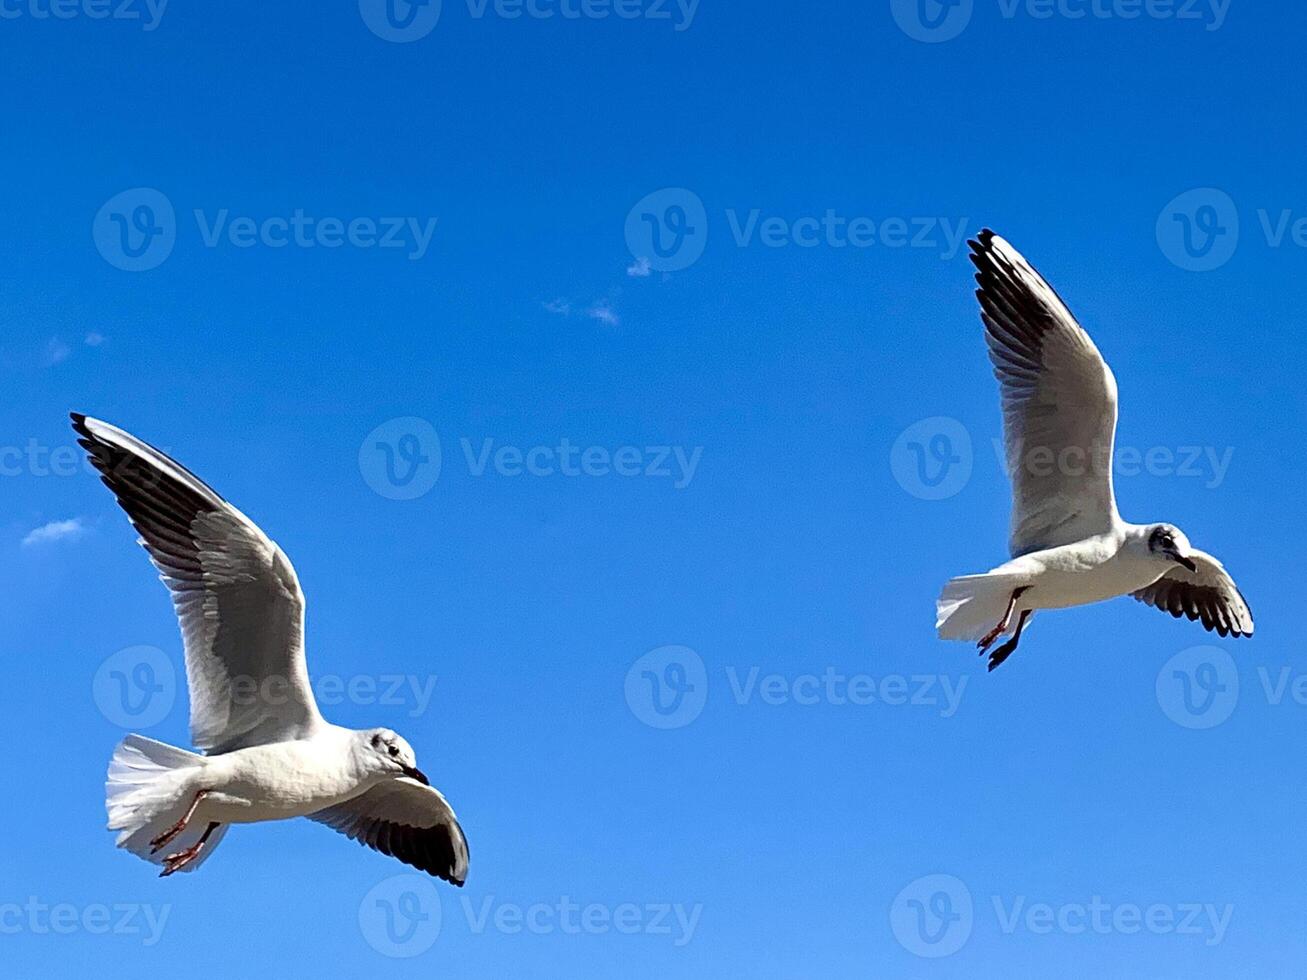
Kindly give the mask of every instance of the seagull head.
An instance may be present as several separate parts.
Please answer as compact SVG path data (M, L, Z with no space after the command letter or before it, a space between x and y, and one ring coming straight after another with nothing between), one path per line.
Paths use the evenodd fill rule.
M1160 524L1151 526L1148 539L1148 549L1151 554L1165 561L1179 564L1193 573L1198 568L1191 556L1192 548L1188 539L1177 527L1169 524Z
M368 770L394 776L405 776L425 785L430 785L426 776L417 768L414 750L408 742L396 733L388 729L381 728L359 733L365 739L366 747L365 757L368 761Z

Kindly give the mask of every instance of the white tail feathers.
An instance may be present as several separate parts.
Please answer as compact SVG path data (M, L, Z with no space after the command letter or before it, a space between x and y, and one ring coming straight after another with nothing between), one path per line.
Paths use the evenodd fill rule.
M164 833L185 814L200 787L198 777L205 763L205 757L132 733L118 745L111 760L106 785L106 807L108 815L108 829L118 831L117 845L153 863L161 864L167 854L183 850L197 841L207 825L195 821L158 853L151 853L151 841ZM191 871L198 867L217 845L226 829L225 825L213 834L198 857L182 870Z
M1000 622L1007 611L1013 592L1023 584L1022 578L1011 573L991 573L961 576L948 581L936 604L938 634L941 639L977 641L986 635Z

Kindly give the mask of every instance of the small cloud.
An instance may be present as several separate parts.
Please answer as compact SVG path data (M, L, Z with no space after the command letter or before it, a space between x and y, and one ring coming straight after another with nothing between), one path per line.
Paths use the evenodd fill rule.
M639 257L636 262L627 268L627 275L630 277L645 278L650 276L652 271L651 260L646 257Z
M70 347L58 338L51 338L46 347L45 356L45 360L46 366L53 366L62 362L67 359L71 352Z
M619 325L620 321L614 310L606 303L599 303L587 310L586 315L595 320L609 326L614 326Z
M107 339L100 333L92 331L85 336L84 343L90 347L100 347Z
M564 299L557 299L543 304L546 310L557 315L563 316L567 316L571 314L571 306L570 302Z
M81 536L85 531L85 527L80 517L67 520L50 522L34 529L25 536L21 543L23 547L28 547L66 540L73 540Z

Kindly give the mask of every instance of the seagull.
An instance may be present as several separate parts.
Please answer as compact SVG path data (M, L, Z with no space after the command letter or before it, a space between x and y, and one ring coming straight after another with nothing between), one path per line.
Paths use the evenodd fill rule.
M254 523L183 466L160 451L113 425L73 412L72 425L93 464L129 518L171 595L182 633L189 691L191 740L202 755L131 733L114 750L105 787L109 830L118 831L117 846L162 867L161 877L196 870L218 845L231 825L306 816L382 853L459 887L465 883L469 856L465 836L449 804L420 771L411 745L390 729L351 730L327 722L319 712L309 683L304 650L304 597L289 558Z
M1009 547L1011 560L984 574L960 576L948 582L936 603L938 635L943 639L976 641L983 657L1002 636L1011 637L989 655L990 672L1012 655L1034 611L1090 604L1125 594L1176 617L1186 616L1222 636L1252 636L1253 617L1235 582L1216 558L1192 547L1187 537L1172 523L1132 524L1120 518L1113 489L1112 460L1118 411L1117 382L1099 350L1054 290L1008 242L987 228L970 244L989 355L1001 390L1007 465L1014 486Z

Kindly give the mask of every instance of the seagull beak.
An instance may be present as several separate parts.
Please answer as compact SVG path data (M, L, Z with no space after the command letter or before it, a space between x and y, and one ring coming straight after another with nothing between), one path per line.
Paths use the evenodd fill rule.
M414 767L410 767L404 766L403 771L404 775L426 786L430 785L428 778L418 769Z
M1175 561L1187 569L1191 572L1197 572L1197 567L1195 562L1191 558L1183 556L1175 555Z

